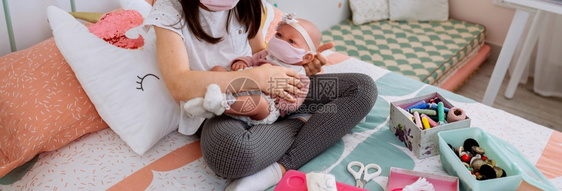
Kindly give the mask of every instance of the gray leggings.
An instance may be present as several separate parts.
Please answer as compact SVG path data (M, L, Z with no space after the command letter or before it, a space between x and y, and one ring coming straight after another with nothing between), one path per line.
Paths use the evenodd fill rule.
M249 126L244 122L236 120L224 115L208 119L203 125L201 132L201 147L204 158L211 169L219 176L230 179L239 178L253 174L276 162L282 164L287 170L299 168L339 140L361 121L371 110L377 98L377 88L372 78L366 75L357 73L347 73L343 74L323 74L310 77L311 81L309 93L299 112L313 113L312 117L305 123L297 119L280 119L273 124Z

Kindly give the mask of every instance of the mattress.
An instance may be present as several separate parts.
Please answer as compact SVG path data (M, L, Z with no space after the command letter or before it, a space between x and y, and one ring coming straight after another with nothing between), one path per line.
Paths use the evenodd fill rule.
M360 161L364 163L376 163L382 167L382 174L366 184L365 188L369 190L386 190L390 167L396 167L435 174L446 175L442 167L438 155L422 159L417 159L390 130L388 126L389 118L390 102L401 100L438 91L454 105L463 108L472 119L471 125L482 129L486 132L496 136L517 148L529 162L535 165L557 189L562 189L562 165L557 157L562 155L562 133L536 124L498 109L493 108L448 91L438 88L356 59L342 56L332 51L326 51L325 56L343 58L339 62L324 67L325 73L339 73L354 72L367 74L375 80L379 93L375 106L366 117L366 121L359 124L338 142L298 170L304 172L320 171L334 174L338 182L353 185L355 181L345 168L350 161ZM173 132L162 139L150 150L142 156L135 154L111 129L107 128L84 136L57 150L40 154L33 160L0 179L0 190L223 190L230 181L216 176L208 167L202 157L198 138L194 136L186 136Z
M478 52L479 47L483 45L486 34L486 28L481 25L453 19L443 22L419 21L395 21L383 20L361 25L354 25L350 20L344 21L322 33L322 39L326 42L333 41L335 45L335 50L385 69L395 72L425 83L438 86L448 79L460 68Z

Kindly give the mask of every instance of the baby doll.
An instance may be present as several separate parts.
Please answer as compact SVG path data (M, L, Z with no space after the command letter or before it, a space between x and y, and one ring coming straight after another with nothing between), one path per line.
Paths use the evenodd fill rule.
M212 112L217 115L224 113L232 117L246 122L250 125L263 124L272 124L279 116L283 117L286 113L297 110L304 101L307 94L310 81L305 72L303 64L308 63L314 59L316 52L316 48L320 43L321 33L315 25L303 19L295 19L293 13L284 16L278 27L275 35L271 39L268 44L268 48L253 55L254 56L240 57L233 60L229 66L232 71L242 70L250 67L259 66L263 64L271 64L290 68L298 72L303 87L299 89L300 93L297 95L293 95L297 101L292 103L284 99L275 100L259 91L250 91L244 92L234 95L220 93L220 88L212 83L208 88L204 99L195 102L189 101L184 105L184 110L188 115L201 116L196 113L199 102L209 102L207 96L213 97L223 104L202 104L205 109ZM210 71L228 71L227 68L216 66ZM247 106L250 99L252 110L242 112ZM301 115L299 118L305 122L309 116ZM215 105L216 111L211 108L206 107L211 105ZM209 94L221 95L223 96L213 96Z

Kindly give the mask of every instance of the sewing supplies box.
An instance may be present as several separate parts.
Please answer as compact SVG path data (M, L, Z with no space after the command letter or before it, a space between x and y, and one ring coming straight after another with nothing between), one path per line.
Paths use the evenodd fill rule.
M466 119L450 123L443 124L438 126L423 130L418 127L413 120L413 115L404 109L409 107L422 100L429 104L430 99L439 98L446 108L450 108L454 107L451 103L446 100L443 96L436 92L400 101L392 102L390 108L390 117L389 128L405 145L411 151L412 151L417 158L421 159L439 154L438 141L437 133L441 131L457 129L470 127L470 119L467 115Z
M459 191L459 181L458 177L444 175L440 175L422 172L405 169L395 167L391 167L390 170L389 178L386 190L391 191L396 190L400 190L405 187L414 183L420 178L425 178L428 182L432 184L435 190L444 191Z
M443 167L449 175L459 177L460 181L460 189L464 191L471 190L517 190L522 180L522 172L518 164L514 163L510 157L504 153L504 149L494 141L492 137L477 127L471 127L473 128L460 129L440 132L438 133L440 154L440 159ZM464 141L469 138L472 138L478 142L480 147L485 150L485 156L495 161L497 166L502 168L506 172L506 177L483 180L477 180L462 163L457 154L450 148L448 144L455 148L462 146Z

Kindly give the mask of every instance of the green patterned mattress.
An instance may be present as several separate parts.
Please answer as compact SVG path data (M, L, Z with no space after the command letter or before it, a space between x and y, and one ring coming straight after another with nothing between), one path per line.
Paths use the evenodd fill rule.
M398 22L385 20L361 25L354 25L349 19L323 32L322 36L323 42L334 41L336 51L389 70L428 84L437 85L445 80L471 58L483 43L486 33L486 28L481 25L452 19L444 22L402 21Z

